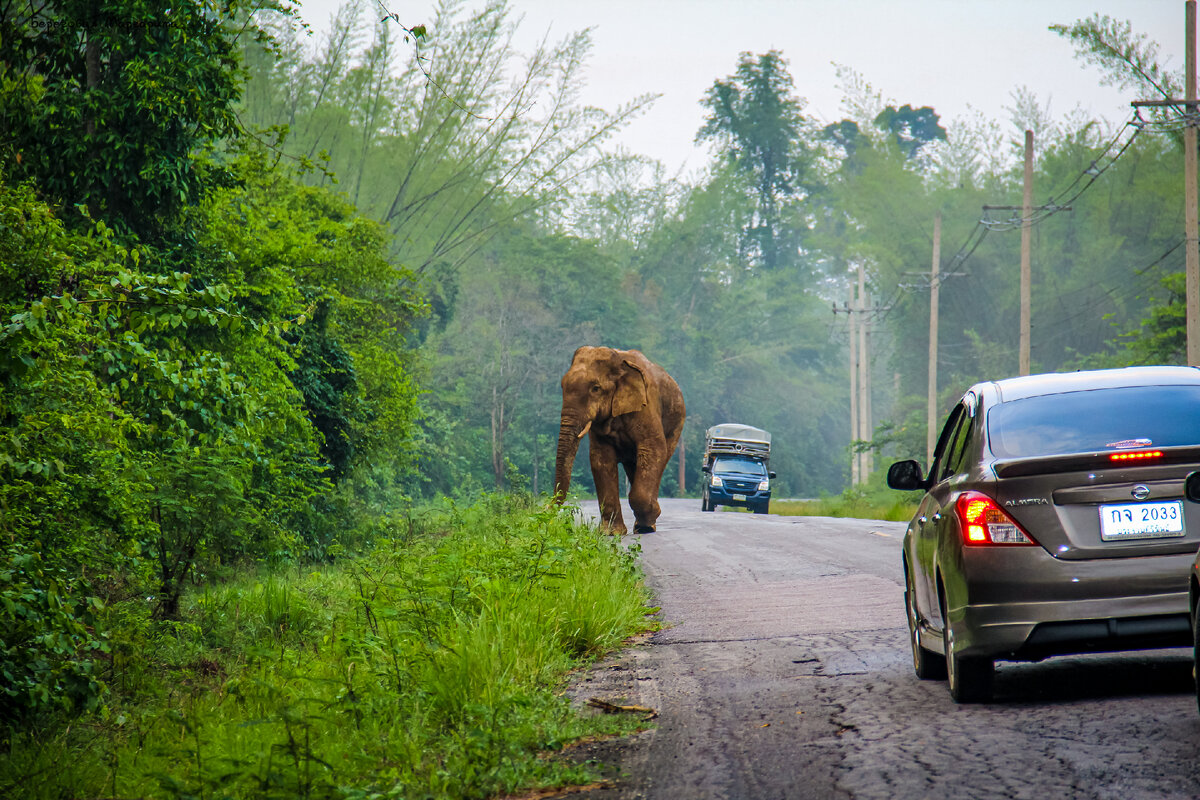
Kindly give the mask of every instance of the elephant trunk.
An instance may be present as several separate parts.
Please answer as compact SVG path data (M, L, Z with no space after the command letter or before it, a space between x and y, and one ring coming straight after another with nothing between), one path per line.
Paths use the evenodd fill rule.
M557 447L554 496L556 503L562 503L570 486L573 467L581 438L590 429L591 421L581 422L564 416L561 423Z

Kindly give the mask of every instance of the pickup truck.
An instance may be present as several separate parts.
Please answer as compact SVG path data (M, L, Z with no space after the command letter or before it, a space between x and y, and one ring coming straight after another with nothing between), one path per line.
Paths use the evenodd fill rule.
M772 436L767 431L747 425L735 423L722 423L706 430L702 470L704 474L702 493L702 511L711 512L721 505L747 507L757 514L768 513L771 491L770 482L776 474L768 469Z

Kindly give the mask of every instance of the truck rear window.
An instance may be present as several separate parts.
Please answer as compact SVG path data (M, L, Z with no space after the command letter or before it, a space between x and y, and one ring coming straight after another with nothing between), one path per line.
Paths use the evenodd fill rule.
M1147 386L1103 389L1038 396L999 404L987 412L987 427L991 450L1000 459L1200 444L1200 386Z

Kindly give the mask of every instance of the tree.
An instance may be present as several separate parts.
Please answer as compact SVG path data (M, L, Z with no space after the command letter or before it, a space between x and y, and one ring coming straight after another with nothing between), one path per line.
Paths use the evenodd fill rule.
M804 226L796 205L811 191L813 155L805 143L806 123L802 115L803 102L793 95L793 82L781 53L774 50L758 56L742 52L735 73L723 81L715 81L703 100L710 112L696 138L698 142L713 142L727 162L749 182L755 200L753 217L745 231L744 254L767 270L796 266Z
M874 122L877 127L892 134L897 145L910 159L915 158L924 146L936 141L946 141L948 132L940 125L939 117L931 107L914 108L907 104L899 109L889 106L875 118Z
M34 179L45 193L70 210L79 205L117 231L135 234L146 244L187 240L187 234L176 229L180 212L199 199L210 174L196 154L208 144L235 135L238 127L234 107L240 97L237 38L256 35L257 28L246 21L244 2L170 2L166 0L64 0L42 4L29 0L4 4L0 11L5 33L0 39L0 152L10 180ZM87 228L87 220L70 214L69 221Z

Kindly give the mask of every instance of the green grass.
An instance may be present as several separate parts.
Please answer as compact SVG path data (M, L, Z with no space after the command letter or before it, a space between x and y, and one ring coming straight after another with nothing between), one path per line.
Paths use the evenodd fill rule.
M874 474L866 485L851 488L836 496L826 496L813 500L789 501L772 501L770 508L771 513L789 516L822 516L900 521L908 521L914 516L921 497L921 492L900 492L889 489L884 485L882 474Z
M113 659L105 679L111 689L106 713L8 734L0 764L0 796L18 791L23 798L96 797L129 798L482 798L535 786L557 786L590 780L586 768L539 756L583 737L629 731L635 723L615 717L581 717L561 695L566 673L650 626L637 557L594 529L579 526L565 513L497 496L469 509L452 508L398 524L365 555L309 571L247 576L188 595L182 621L158 625L129 612L114 636Z
M917 504L901 500L890 503L877 503L864 500L847 500L839 496L813 500L795 501L772 501L770 509L770 513L788 516L822 516L903 521L911 519L917 509Z

